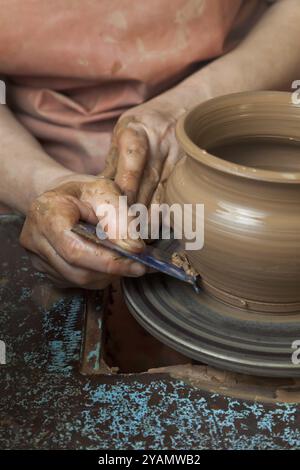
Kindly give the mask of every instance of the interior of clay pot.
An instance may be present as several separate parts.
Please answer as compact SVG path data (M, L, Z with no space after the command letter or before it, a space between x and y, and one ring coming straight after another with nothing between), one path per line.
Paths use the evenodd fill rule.
M293 179L300 177L300 108L292 104L290 94L281 92L252 92L229 95L211 100L198 106L187 115L178 126L178 134L183 145L190 155L212 165L225 163L228 171L237 172L239 166L245 170L249 167L252 171L255 169L261 172L260 176L271 177L274 172L276 178L290 173Z
M296 172L300 171L300 143L286 139L280 141L271 137L265 138L248 138L211 146L207 150L212 154L225 160L238 164L264 170L268 170L282 172Z

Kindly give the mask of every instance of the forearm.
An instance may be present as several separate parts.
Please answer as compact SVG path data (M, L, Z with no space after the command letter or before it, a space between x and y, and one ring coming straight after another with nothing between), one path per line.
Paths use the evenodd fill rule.
M290 88L291 82L300 77L300 64L298 43L300 43L300 0L282 0L269 8L269 9L251 31L241 44L232 51L211 63L182 82L165 94L168 100L177 100L181 107L188 109L196 104L197 100L201 101L224 94L241 91L273 89L285 89Z
M49 188L53 181L73 173L56 162L47 155L39 144L14 117L10 110L5 106L1 104L0 110L0 202L1 202L24 213L26 213L33 200L40 194Z

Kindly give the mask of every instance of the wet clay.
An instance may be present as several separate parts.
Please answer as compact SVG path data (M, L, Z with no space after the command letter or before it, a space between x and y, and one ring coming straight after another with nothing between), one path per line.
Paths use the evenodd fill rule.
M169 204L202 203L205 207L204 248L199 251L189 251L188 258L201 275L203 287L223 301L252 311L300 313L300 109L292 104L290 94L279 92L251 92L224 96L199 105L178 121L177 136L186 156L177 164L168 182L166 190L166 200Z
M183 269L187 275L194 276L198 276L199 274L194 268L189 261L189 260L187 256L184 252L177 253L179 252L174 252L172 255L171 259L173 264L178 267Z

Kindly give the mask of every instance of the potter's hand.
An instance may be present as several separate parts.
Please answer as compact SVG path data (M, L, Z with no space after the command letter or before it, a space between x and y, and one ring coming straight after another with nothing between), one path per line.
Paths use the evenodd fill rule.
M131 276L138 276L145 273L145 267L128 259L117 257L115 253L91 242L85 241L70 230L80 219L95 224L104 216L100 209L105 204L110 203L118 210L120 192L116 185L108 179L89 176L64 178L52 189L44 193L34 201L27 215L20 239L22 245L33 254L35 267L39 270L48 273L61 287L74 286L79 286L92 289L100 289L106 287L114 275ZM127 239L115 241L132 251L141 251L143 247L143 241ZM80 181L76 181L78 177Z
M152 203L158 203L162 200L164 184L181 154L175 136L175 125L178 118L185 110L168 101L163 101L158 97L148 102L130 110L122 115L114 129L112 143L103 174L113 178L121 190L128 198L129 205L135 202L143 203L148 206Z

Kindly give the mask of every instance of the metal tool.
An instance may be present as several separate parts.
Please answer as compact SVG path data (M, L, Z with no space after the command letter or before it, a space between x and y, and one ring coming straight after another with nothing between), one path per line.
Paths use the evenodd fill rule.
M141 263L155 270L177 279L185 282L193 286L195 292L199 292L198 280L199 276L188 274L181 268L172 263L170 250L166 251L149 245L146 246L143 252L139 253L133 253L106 239L102 239L97 236L96 226L84 222L80 222L73 227L72 231L77 234L87 239L103 246L128 258ZM173 245L174 248L178 248L178 245ZM173 252L177 250L174 249Z

